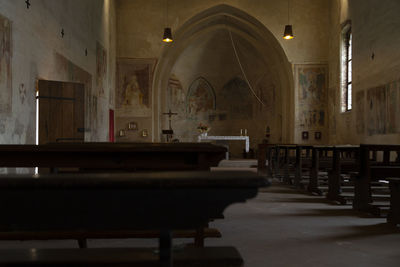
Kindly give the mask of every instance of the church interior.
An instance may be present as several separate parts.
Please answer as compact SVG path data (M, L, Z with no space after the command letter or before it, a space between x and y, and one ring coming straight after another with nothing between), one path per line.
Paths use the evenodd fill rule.
M400 0L83 0L0 0L0 208L5 211L0 219L0 266L95 266L398 266L400 262L400 112ZM154 252L122 249L158 247L160 251Z

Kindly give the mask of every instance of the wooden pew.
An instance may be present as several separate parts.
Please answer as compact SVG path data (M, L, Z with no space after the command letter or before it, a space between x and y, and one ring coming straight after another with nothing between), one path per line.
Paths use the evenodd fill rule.
M375 215L380 215L380 210L378 206L374 206L371 191L371 183L389 178L400 177L400 161L399 157L400 149L400 145L360 145L360 166L358 174L354 175L355 191L355 195L353 203L353 208L357 210L370 212ZM382 153L382 159L376 157L377 153ZM397 158L392 154L397 153Z
M174 170L210 170L210 167L215 166L224 158L226 148L206 143L181 143L175 144L153 143L62 143L61 144L31 145L0 145L0 167L31 167L50 168L53 172L57 172L62 168L76 168L75 171L86 172L157 171ZM42 233L34 235L27 233L16 233L12 236L8 233L0 237L4 239L12 239L19 238L24 240L33 239L45 239L70 238L77 239L81 247L86 247L86 238L107 238L120 237L122 233L108 232L87 233L86 237L84 233L70 233L66 232L60 233ZM175 236L195 239L195 246L204 246L204 239L210 237L220 237L220 232L216 229L202 227L195 232L185 231L175 231ZM125 238L143 238L144 234L137 231L125 232ZM158 231L147 232L147 237L151 238L158 234Z
M293 168L294 164L294 156L291 156L296 149L296 145L292 144L276 144L271 146L270 151L271 149L271 171L274 177L288 184L292 184L291 178L290 176L290 172Z
M391 224L397 225L400 224L400 178L388 178L390 190L390 209L387 218L387 222Z
M342 204L346 204L347 200L342 194L341 183L342 185L342 175L346 173L357 172L359 169L359 165L358 160L360 147L351 145L344 145L340 146L334 146L333 149L332 167L328 174L328 188L327 199L338 202Z
M29 145L0 145L0 167L42 167L63 168L78 167L87 171L118 170L122 171L191 170L210 170L210 167L215 166L224 158L226 152L226 148L206 143L98 143L59 143L61 144Z
M332 168L332 161L333 157L328 155L333 151L333 146L312 146L312 155L310 172L309 176L310 176L309 182L307 187L307 191L314 194L323 195L322 190L319 189L319 171L330 171Z
M263 175L268 177L271 178L274 176L273 167L274 152L275 144L270 144L264 143L258 145L258 153L257 158L258 162L257 167L257 171L259 175Z
M303 171L311 168L311 153L313 146L309 145L297 145L296 148L296 157L295 170L295 174L294 185L299 188L301 188L301 181L303 177Z
M35 176L23 175L12 175L0 176L0 231L4 233L18 231L28 232L49 231L127 231L159 229L161 233L159 240L159 255L161 266L172 266L172 229L195 229L204 225L212 218L221 216L226 207L233 203L245 201L256 196L259 187L267 186L268 182L261 177L251 172L160 172L156 173L124 173L102 174L51 174ZM50 257L48 264L66 263ZM3 266L14 263L11 258L10 261L0 261ZM37 261L28 255L28 265ZM61 257L66 257L69 252Z

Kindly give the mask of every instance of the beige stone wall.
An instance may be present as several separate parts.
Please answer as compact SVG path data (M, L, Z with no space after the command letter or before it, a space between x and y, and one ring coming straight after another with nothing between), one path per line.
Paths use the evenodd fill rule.
M290 65L301 64L327 64L329 57L329 44L330 0L291 0L290 21L293 26L296 39L289 41L282 40L284 26L288 23L287 14L287 2L271 0L250 1L242 0L169 0L169 11L168 26L172 27L173 33L178 33L183 36L191 30L190 25L200 31L208 27L201 25L201 22L190 21L197 16L218 5L227 5L247 14L251 19L239 14L237 18L244 20L230 25L233 30L240 31L243 37L250 39L249 33L242 29L258 23L266 29L256 26L253 31L260 33L264 31L257 40L249 41L261 51L268 51L259 57L267 58L271 56L271 73L276 79L284 101L276 103L282 109L276 114L282 114L282 118L274 119L274 121L281 120L282 129L274 132L278 135L282 135L282 142L288 142L301 141L300 135L302 130L295 123L295 110L298 104L295 98L295 92L292 69L287 70L285 63ZM148 1L142 0L135 1L123 0L117 0L118 32L118 58L157 58L159 63L154 82L158 83L153 86L154 100L153 113L152 117L147 119L152 122L153 134L153 140L160 140L159 130L166 124L166 119L160 119L160 114L165 111L166 94L157 94L157 90L167 87L168 79L174 66L174 71L178 72L176 64L183 67L183 63L177 63L179 56L169 56L168 53L183 53L185 40L178 44L166 45L160 41L166 22L166 1L152 0ZM186 69L184 77L178 77L185 81L183 85L187 91L189 77L203 74L197 69L192 70ZM211 26L218 27L215 21L210 20L209 32L214 32ZM199 62L202 60L191 55L193 62ZM125 128L124 124L119 125L117 120L117 128ZM260 129L264 127L265 122L260 122ZM165 62L172 66L167 70ZM231 12L226 17L234 17ZM211 51L208 56L212 56L215 51ZM232 69L231 76L236 74ZM259 41L265 37L267 41ZM203 59L208 55L202 54ZM190 41L186 41L188 46ZM216 86L220 86L217 81ZM232 135L237 133L232 131Z
M395 144L400 142L400 118L399 114L400 108L400 74L400 52L398 48L400 43L400 34L399 30L400 22L398 14L400 10L400 2L396 0L376 1L371 0L367 1L357 0L350 1L344 0L334 0L332 4L331 12L330 51L330 87L331 92L329 101L335 103L330 115L331 143L384 143ZM350 19L352 23L353 43L353 110L345 113L340 112L340 40L341 24Z
M91 130L85 134L86 140L106 141L108 137L108 109L113 107L113 98L115 79L116 38L116 16L114 0L53 0L31 1L31 7L27 9L24 1L16 1L6 0L0 2L0 14L11 21L12 37L11 43L12 107L11 111L0 114L0 143L35 143L35 129L36 112L35 101L36 81L39 79L85 83L86 87L85 127ZM107 72L103 77L104 94L98 95L96 84L96 55L98 44L106 51L106 68ZM61 38L61 29L64 29L65 36ZM87 48L88 56L84 55ZM97 109L97 113L93 112Z

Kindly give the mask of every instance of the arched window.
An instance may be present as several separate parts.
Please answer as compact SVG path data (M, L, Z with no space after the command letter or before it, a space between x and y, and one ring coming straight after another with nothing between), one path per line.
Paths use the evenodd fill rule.
M346 112L352 110L352 37L351 24L350 22L346 22L342 29L341 44L341 100L342 112Z

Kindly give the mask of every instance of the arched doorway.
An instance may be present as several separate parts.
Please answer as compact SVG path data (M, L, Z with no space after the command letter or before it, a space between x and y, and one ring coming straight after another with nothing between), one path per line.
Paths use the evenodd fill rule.
M271 132L271 142L291 142L293 138L294 99L293 95L293 78L291 66L281 46L272 33L260 22L248 14L236 8L226 5L219 5L202 12L192 18L182 25L175 33L175 40L173 44L165 47L155 70L153 86L154 115L154 140L159 141L161 136L161 129L168 127L167 118L161 114L171 109L179 114L174 120L177 137L183 141L194 141L197 123L206 123L211 125L214 134L239 135L239 129L248 129L250 137L257 143L262 141L268 126Z

